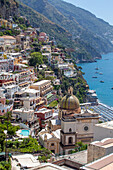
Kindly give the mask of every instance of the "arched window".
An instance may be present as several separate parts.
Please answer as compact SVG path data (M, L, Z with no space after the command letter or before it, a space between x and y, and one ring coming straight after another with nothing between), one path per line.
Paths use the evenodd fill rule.
M68 138L68 143L71 144L72 144L73 138L71 137Z
M72 129L70 127L69 132L72 132Z

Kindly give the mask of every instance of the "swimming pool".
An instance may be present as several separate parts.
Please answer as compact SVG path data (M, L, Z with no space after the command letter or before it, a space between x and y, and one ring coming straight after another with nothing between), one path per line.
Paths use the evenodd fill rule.
M29 136L30 135L30 131L28 130L21 130L21 131L20 135L25 136Z

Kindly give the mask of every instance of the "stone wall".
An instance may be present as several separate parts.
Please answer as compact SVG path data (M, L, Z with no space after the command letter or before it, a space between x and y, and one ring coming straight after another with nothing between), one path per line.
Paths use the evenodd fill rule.
M87 162L89 163L93 161L103 157L112 153L113 153L113 146L111 145L110 147L108 143L108 147L100 146L95 145L97 144L89 144L88 149Z
M89 144L88 149L87 161L88 163L98 159L104 156L105 154L105 148L91 144Z

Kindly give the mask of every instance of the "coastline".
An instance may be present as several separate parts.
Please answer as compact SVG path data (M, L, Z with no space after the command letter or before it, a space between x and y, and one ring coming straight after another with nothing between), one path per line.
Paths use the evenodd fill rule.
M112 54L113 52L112 50L111 52L107 52L107 53L104 52L100 54L102 56L100 57L96 57L90 60L84 60L86 59L79 61L81 60L79 60L75 62L76 64L89 63L97 62L97 61L102 59L103 55Z
M89 89L97 90L96 91L96 92L99 102L103 103L108 106L113 107L113 89L112 91L113 83L113 65L113 53L109 53L102 55L102 60L97 60L97 62L89 63L78 63L77 66L81 66L82 67L82 71L85 72L84 78L87 82L88 86L89 84ZM100 69L96 71L95 68L99 67L98 68ZM100 83L100 81L102 81L105 83ZM93 77L97 76L96 77L98 78L91 78ZM97 74L95 73L98 72ZM103 74L98 74L101 73Z
M84 60L78 60L74 63L78 64L85 63L90 63L97 62L97 60L101 60L102 59L102 55L101 57L96 57L92 59L88 60L82 59Z

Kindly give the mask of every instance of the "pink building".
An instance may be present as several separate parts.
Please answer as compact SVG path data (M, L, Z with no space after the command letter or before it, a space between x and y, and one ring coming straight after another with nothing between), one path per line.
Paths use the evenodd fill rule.
M48 37L46 33L42 32L39 34L39 36L38 40L42 42L47 41Z

